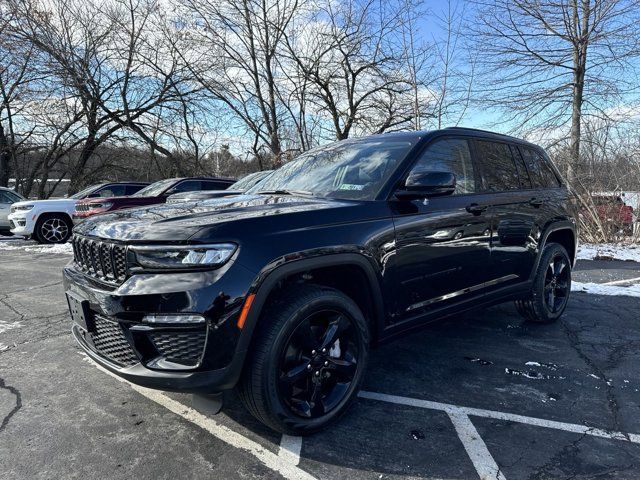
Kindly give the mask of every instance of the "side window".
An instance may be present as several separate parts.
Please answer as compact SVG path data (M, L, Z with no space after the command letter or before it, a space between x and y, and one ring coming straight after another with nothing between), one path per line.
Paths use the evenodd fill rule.
M518 174L509 145L508 144L480 140L476 142L477 148L478 163L480 167L480 172L484 182L484 189L490 191L501 191L519 189L520 185Z
M559 186L559 182L556 176L547 163L546 159L538 152L532 149L524 147L519 147L528 170L532 184L534 188L553 188Z
M454 194L461 194L474 193L476 190L475 179L468 141L464 139L444 139L437 140L424 151L413 167L411 172L440 171L450 172L456 175L456 188Z
M125 196L125 189L124 185L110 185L103 188L96 192L98 196L103 198L110 197Z
M125 195L130 196L128 195L132 195L140 190L146 186L144 185L126 185L125 188Z
M201 186L202 182L199 180L186 180L181 182L172 189L172 193L179 193L184 192L197 191L201 190Z
M14 201L6 192L2 191L0 191L0 204L9 204L14 203Z
M524 161L518 149L515 145L511 145L511 150L512 156L515 162L517 171L520 180L521 188L528 189L532 188L532 183L528 173L528 171Z
M221 182L209 181L203 181L202 184L202 189L205 190L223 190L227 188L229 184Z

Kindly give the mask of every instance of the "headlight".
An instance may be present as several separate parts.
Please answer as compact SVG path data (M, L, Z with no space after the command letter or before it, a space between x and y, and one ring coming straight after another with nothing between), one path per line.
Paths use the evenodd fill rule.
M222 244L204 245L193 245L177 246L173 245L153 246L131 246L129 250L134 254L136 263L142 267L156 269L177 269L213 267L222 265L229 260L237 248L235 244L227 243Z
M16 206L12 205L11 208L11 213L13 213L19 211L28 211L34 208L34 205L32 204L29 204L25 205L18 205Z

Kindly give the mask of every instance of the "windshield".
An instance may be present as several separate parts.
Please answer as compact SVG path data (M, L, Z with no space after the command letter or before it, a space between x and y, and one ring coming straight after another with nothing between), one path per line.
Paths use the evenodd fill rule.
M151 184L132 195L132 197L151 197L158 196L177 181L176 179L166 179Z
M345 140L311 150L275 171L267 178L250 189L248 193L266 193L278 191L285 191L293 193L307 193L315 196L362 200L373 200L395 169L404 158L414 144L410 139L389 139L379 136L360 139Z
M230 186L227 190L238 191L244 191L250 188L255 185L272 172L273 171L262 171L260 172L255 172L247 175Z
M97 184L88 187L83 190L80 191L68 198L77 199L82 199L84 198L105 184Z

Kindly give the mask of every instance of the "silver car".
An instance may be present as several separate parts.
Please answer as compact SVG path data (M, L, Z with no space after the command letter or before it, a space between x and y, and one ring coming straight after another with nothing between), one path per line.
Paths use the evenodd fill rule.
M10 235L10 226L8 218L7 218L10 212L10 208L13 203L26 200L25 198L11 189L4 187L0 187L0 235Z

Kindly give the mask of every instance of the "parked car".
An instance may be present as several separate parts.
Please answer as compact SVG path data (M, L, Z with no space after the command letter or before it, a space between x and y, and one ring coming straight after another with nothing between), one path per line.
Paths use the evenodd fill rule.
M13 203L25 200L24 197L13 190L5 187L0 187L0 235L10 235L10 224L7 216L10 214L10 208Z
M190 177L188 178L174 178L158 181L150 185L131 196L114 196L97 199L87 199L76 204L73 216L74 220L81 220L97 214L129 208L165 203L168 197L176 193L210 190L220 191L225 190L236 181L232 179L207 177Z
M74 237L74 260L64 268L64 284L73 321L73 335L88 355L109 371L136 384L158 389L191 393L217 407L222 399L213 393L236 387L241 400L256 418L282 433L305 434L318 430L339 417L356 397L367 363L369 347L436 319L452 316L469 309L514 300L518 310L529 322L555 322L567 307L577 240L575 218L567 189L541 147L507 136L458 127L436 131L392 133L342 141L312 150L287 163L246 194L193 205L173 205L117 212L88 220L78 225ZM470 237L435 234L460 229L474 232Z
M611 229L612 233L621 232L627 235L631 235L633 231L634 214L633 207L626 205L621 196L617 195L593 195L592 198L595 208L595 212L602 225ZM594 215L585 209L582 214L592 220Z
M198 201L242 194L250 188L254 186L268 176L273 170L267 170L249 174L234 183L224 190L193 191L173 194L168 197L166 203L171 204Z
M149 184L145 182L111 182L93 185L67 198L40 200L27 200L15 203L11 207L11 212L8 218L10 223L11 232L15 235L31 237L41 243L64 243L70 237L73 225L72 218L76 203L83 199L119 195L131 195Z

